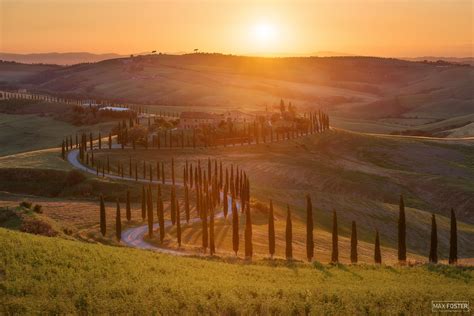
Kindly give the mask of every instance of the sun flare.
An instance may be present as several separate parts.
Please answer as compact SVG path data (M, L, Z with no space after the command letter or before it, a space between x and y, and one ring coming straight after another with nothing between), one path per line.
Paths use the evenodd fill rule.
M276 41L278 33L277 30L276 26L270 23L264 22L262 22L255 25L253 30L253 34L254 38L258 43L263 44L272 44Z

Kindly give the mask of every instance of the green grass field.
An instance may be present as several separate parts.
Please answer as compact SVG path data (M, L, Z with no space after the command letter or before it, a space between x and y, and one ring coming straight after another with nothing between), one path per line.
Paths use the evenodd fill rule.
M279 261L250 264L239 261L233 264L211 260L175 257L144 251L83 243L54 237L50 238L18 233L0 228L0 314L60 314L83 313L101 314L106 313L129 314L206 314L210 313L227 314L239 313L250 314L387 314L431 314L431 300L469 300L474 298L473 269L447 266L423 266L399 268L367 265L353 266L329 266L316 263L312 265L291 264Z

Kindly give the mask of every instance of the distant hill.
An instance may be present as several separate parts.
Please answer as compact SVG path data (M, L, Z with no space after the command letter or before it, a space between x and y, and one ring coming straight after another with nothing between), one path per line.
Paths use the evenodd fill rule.
M96 54L85 52L57 53L47 53L25 54L3 53L0 52L0 60L9 61L13 61L21 63L36 64L47 64L68 65L72 65L80 63L90 63L97 62L109 59L124 57L124 55L114 54L115 53L100 54Z
M396 120L397 126L390 131L401 131L413 129L413 125L420 125L474 113L474 102L472 96L474 89L474 68L446 62L440 63L426 63L387 58L341 56L337 57L291 57L269 58L199 53L201 54L173 55L160 54L111 59L95 63L81 64L66 67L52 66L46 69L38 69L38 66L7 63L0 64L0 87L11 85L41 92L85 98L93 98L147 104L194 107L212 107L213 111L233 108L261 110L267 107L278 107L281 98L305 111L321 108L327 110L334 116L373 120ZM455 126L446 126L451 129L461 127L470 121L458 121ZM19 77L14 68L23 73ZM27 75L25 70L35 68ZM1 70L8 67L8 74Z

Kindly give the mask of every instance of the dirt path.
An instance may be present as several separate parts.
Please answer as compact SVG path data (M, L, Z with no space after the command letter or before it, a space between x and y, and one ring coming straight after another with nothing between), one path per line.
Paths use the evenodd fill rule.
M121 236L121 240L128 246L141 249L146 249L168 254L180 256L195 255L195 253L190 253L183 250L175 250L158 247L149 243L144 240L144 236L148 231L148 224L130 228L122 232ZM67 157L69 163L78 169L89 173L96 174L97 171L82 164L79 160L79 150L75 149L68 152ZM132 181L137 182L135 178L116 176L118 175L104 174L104 177L115 179ZM162 184L162 181L155 180L151 181L146 179L138 179L138 182L158 184ZM228 195L228 215L232 216L232 198ZM223 218L224 214L222 209L219 212L215 214L215 219ZM201 218L192 218L189 223L191 224L200 222ZM172 226L172 222L169 220L165 220L165 229ZM159 230L159 224L157 223L153 225L153 230ZM240 210L240 202L236 201L237 210ZM183 186L183 183L179 182L175 182L175 185L179 186ZM223 192L221 192L221 200L223 197Z

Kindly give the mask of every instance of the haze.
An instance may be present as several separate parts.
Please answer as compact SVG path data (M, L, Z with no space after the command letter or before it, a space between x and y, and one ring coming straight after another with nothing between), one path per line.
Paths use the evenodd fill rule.
M143 1L75 0L65 1L1 0L0 5L0 51L15 53L61 52L84 51L99 53L113 52L124 54L147 52L154 50L161 52L191 52L197 47L200 51L269 56L292 55L309 55L324 51L352 54L401 57L428 56L443 56L466 57L472 56L473 7L470 1L318 1Z

